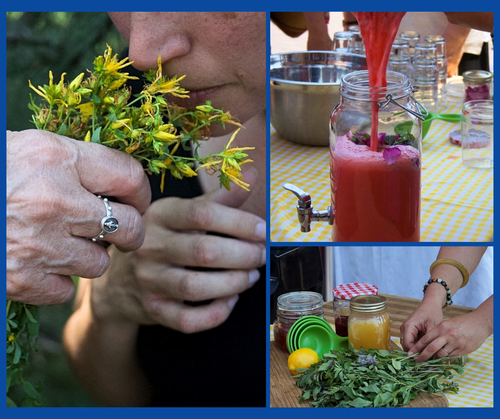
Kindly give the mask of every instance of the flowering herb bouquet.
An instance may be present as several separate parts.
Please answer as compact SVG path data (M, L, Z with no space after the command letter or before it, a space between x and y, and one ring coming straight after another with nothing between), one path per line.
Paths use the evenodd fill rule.
M214 108L209 101L190 110L168 102L168 95L184 98L190 95L179 83L185 76L169 78L162 74L161 56L158 60L158 68L143 73L147 82L138 97L132 97L131 89L126 86L127 80L138 79L121 70L132 64L126 57L120 61L109 45L103 55L96 58L87 78L81 73L69 83L64 80L65 72L61 76L59 82L55 83L52 72L49 72L49 85L34 87L30 81L29 86L43 101L38 105L32 97L29 107L33 112L32 119L37 129L45 130L75 139L97 143L125 152L140 161L148 173L162 175L161 189L163 189L166 172L177 178L197 176L197 171L204 167L211 174L218 173L221 186L230 189L231 182L248 191L250 185L243 180L241 166L251 161L246 152L253 147L230 147L241 126L230 113ZM29 362L30 355L36 350L38 333L38 307L7 300L7 406L42 406L41 383L35 386L25 379L24 371ZM198 152L201 142L209 139L212 124L222 125L231 124L238 127L221 153L201 157ZM181 149L192 152L190 157L181 156L176 153Z
M419 392L436 393L446 390L458 392L458 385L452 380L456 374L463 374L463 367L450 358L433 359L418 363L414 360L419 354L414 354L410 356L404 351L392 351L371 349L367 350L363 348L359 351L354 350L352 344L347 352L333 351L324 355L323 360L302 371L296 384L303 389L299 401L309 401L313 407L393 407L405 405L416 398Z
M246 152L252 147L229 148L239 128L233 135L224 149L220 153L201 157L197 152L201 142L209 139L211 124L241 126L230 113L214 108L209 101L192 109L184 108L168 102L168 95L183 98L189 97L189 93L178 84L185 76L169 78L162 74L161 56L158 60L158 68L143 73L147 83L140 94L134 98L126 84L127 80L138 78L121 71L133 63L126 58L118 60L117 54L113 55L112 49L108 46L104 54L94 60L94 69L86 79L83 72L70 82L65 82L63 73L59 82L54 84L52 72L49 73L49 84L37 87L30 86L45 102L38 106L32 98L29 107L34 112L33 121L37 128L80 140L97 143L123 151L140 161L149 173L161 174L163 180L167 171L176 178L196 176L199 169L204 168L210 173L219 173L220 184L229 190L231 182L247 190L249 185L242 180L241 165L251 162ZM184 157L176 154L180 147L192 151L192 157Z

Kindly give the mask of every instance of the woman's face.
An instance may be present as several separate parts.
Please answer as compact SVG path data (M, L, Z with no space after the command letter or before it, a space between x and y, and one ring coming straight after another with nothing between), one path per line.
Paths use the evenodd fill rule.
M193 106L211 99L213 106L230 112L243 123L266 108L266 14L258 12L142 12L110 12L109 14L118 29L129 43L129 57L135 67L142 71L157 67L158 55L162 58L163 74L170 76L187 76L180 84L190 92L190 99L182 103L177 100L172 100L184 106Z

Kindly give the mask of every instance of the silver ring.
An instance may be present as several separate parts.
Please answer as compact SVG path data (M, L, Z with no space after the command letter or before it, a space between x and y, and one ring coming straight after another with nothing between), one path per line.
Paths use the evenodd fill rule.
M444 347L440 348L447 353L446 354L448 357L449 355L449 354L448 350Z
M117 231L119 226L119 222L118 222L117 218L112 215L112 209L110 204L107 198L103 198L100 196L97 197L100 199L102 199L106 209L106 216L102 218L100 223L102 231L96 236L91 239L94 243L98 240L102 240L106 234L111 234Z

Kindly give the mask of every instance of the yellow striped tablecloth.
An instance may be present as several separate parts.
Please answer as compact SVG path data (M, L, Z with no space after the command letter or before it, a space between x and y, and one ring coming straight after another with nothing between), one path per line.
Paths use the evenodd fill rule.
M421 241L430 242L492 242L493 230L493 170L469 168L462 164L460 147L449 143L449 132L460 128L460 123L451 123L439 120L433 120L428 133L423 142L421 233ZM271 126L270 161L270 229L272 242L331 242L331 227L325 222L313 222L311 233L300 233L296 212L297 198L292 193L283 189L283 183L291 183L310 194L314 208L320 210L326 209L330 202L329 147L313 147L296 144L282 139ZM461 106L456 103L448 103L441 106L438 113L460 113Z
M446 392L446 396L449 402L449 407L493 407L493 334L484 342L482 346L468 356L468 361L464 368L464 374L455 378L454 381L459 384L459 393ZM270 328L272 342L274 339L273 328L272 324ZM393 337L394 343L399 344L399 338Z

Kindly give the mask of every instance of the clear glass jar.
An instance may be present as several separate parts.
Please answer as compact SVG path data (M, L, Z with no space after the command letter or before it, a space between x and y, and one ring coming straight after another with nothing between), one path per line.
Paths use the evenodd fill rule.
M387 311L387 302L385 297L379 295L375 296L370 295L368 296L358 296L351 299L350 304L350 314L348 324L348 328L349 344L353 344L354 349L359 350L362 346L366 349L382 349L389 350L390 342L390 320Z
M280 295L277 300L277 318L273 324L274 339L280 348L287 350L286 337L292 325L300 318L309 315L315 315L324 318L324 301L322 295L316 292L304 291L294 292Z
M348 337L348 320L350 313L350 299L360 295L378 295L378 289L375 285L363 283L348 283L346 284L341 284L333 289L333 307L335 323L335 331L337 335L344 337Z
M463 79L465 91L464 98L464 102L468 102L474 100L490 100L492 97L492 79L493 77L491 72L483 70L470 70L463 73Z
M421 144L421 120L427 112L411 95L412 87L406 75L387 71L387 87L369 88L368 71L364 70L350 73L342 78L340 85L340 103L333 111L330 119L331 205L334 212L333 227L333 241L383 242L420 241ZM377 114L375 119L378 144L376 151L371 151L372 114Z

